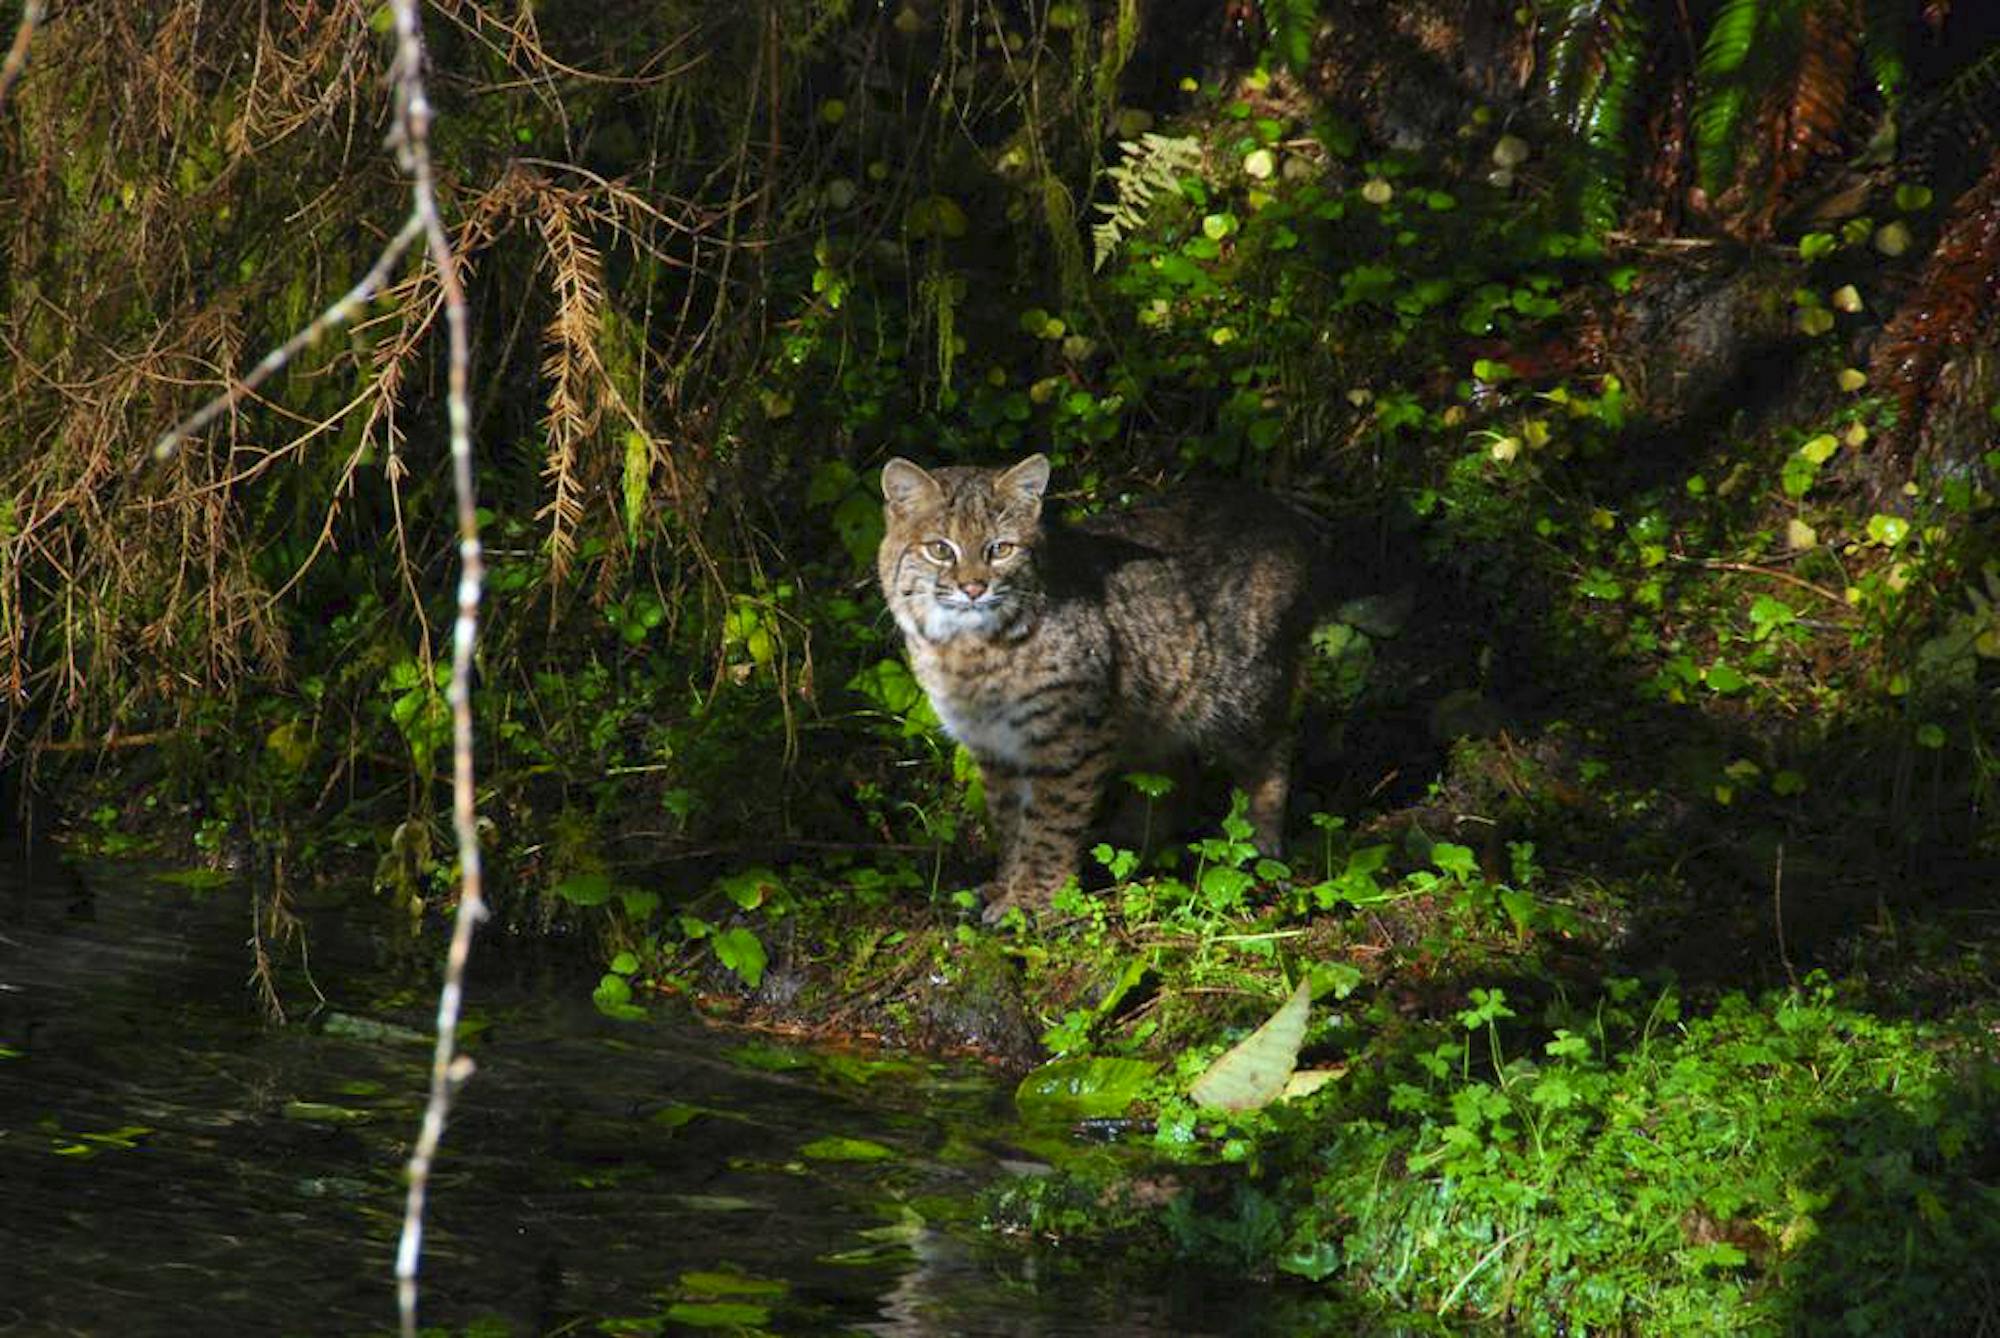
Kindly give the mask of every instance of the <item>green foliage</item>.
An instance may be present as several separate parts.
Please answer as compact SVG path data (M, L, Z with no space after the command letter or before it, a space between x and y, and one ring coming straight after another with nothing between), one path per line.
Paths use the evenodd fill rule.
M1706 34L1697 67L1698 95L1692 117L1699 174L1705 190L1718 191L1735 164L1738 131L1757 85L1759 44L1775 21L1780 7L1766 0L1723 0Z
M749 929L738 926L720 931L712 935L710 942L718 961L741 979L746 986L754 990L761 984L767 961L765 950L759 938Z
M1121 1115L1146 1090L1158 1066L1146 1061L1113 1057L1095 1057L1087 1059L1059 1059L1038 1067L1022 1078L1015 1091L1015 1101L1023 1116L1031 1120L1063 1120Z
M1552 29L1545 78L1548 99L1584 148L1572 186L1582 227L1595 233L1615 227L1623 201L1633 145L1632 121L1640 74L1650 63L1652 40L1644 6L1632 0L1576 0L1556 16Z
M1693 8L1693 70L1673 63L1683 16L1642 0L1562 0L1535 7L1547 42L1539 95L1500 137L1488 107L1419 150L1386 146L1376 89L1325 87L1312 68L1317 4L1264 4L1267 68L1142 107L1121 106L1138 7L1041 6L1039 26L953 7L823 7L770 33L762 11L658 9L609 45L547 9L550 51L588 35L607 66L699 29L709 58L686 75L628 84L535 80L480 46L438 124L478 277L485 439L481 485L494 568L476 703L497 905L513 929L582 929L604 958L595 1003L627 1019L668 991L750 1017L788 1007L914 1039L1034 1041L1058 1057L1019 1097L1059 1117L1155 1117L1157 1154L1215 1164L1166 1210L1119 1197L1128 1176L1008 1186L994 1220L1052 1237L1133 1232L1234 1268L1286 1271L1468 1320L1521 1327L1700 1332L1955 1324L1948 1270L1987 1279L1988 1084L1959 1026L1900 1022L1895 1005L1971 1024L1993 962L1983 927L1929 918L1935 883L1991 858L1999 588L1990 457L1889 475L1919 412L1881 372L1842 366L1898 287L1879 223L1924 246L1954 206L1940 183L1877 180L1861 214L1798 224L1798 266L1769 291L1801 392L1660 427L1663 369L1627 379L1626 327L1677 329L1679 294L1736 264L1732 248L1662 248L1612 230L1641 192L1687 185L1644 135L1673 133L1673 80L1692 77L1693 168L1711 198L1753 177L1775 134L1768 109L1815 7L1746 0ZM21 143L65 145L17 197L52 250L10 262L22 372L5 428L22 480L0 512L0 650L17 653L50 768L86 738L175 734L83 827L110 854L177 824L208 859L248 844L314 869L354 851L417 932L450 891L440 806L452 531L438 488L420 282L293 379L286 408L328 431L253 468L248 446L289 430L256 407L183 477L129 478L78 444L138 439L123 405L181 397L185 380L288 320L352 277L350 210L293 249L265 246L274 219L322 220L276 188L238 164L227 114L185 123L164 214L122 128L60 137L34 88ZM942 734L872 589L880 460L993 461L1033 447L1059 459L1071 514L1172 480L1276 482L1324 519L1343 606L1311 636L1309 740L1289 861L1255 851L1242 797L1204 812L1211 781L1131 773L1143 834L1105 840L1045 926L998 941L958 916L987 856L977 767ZM1345 1075L1314 1094L1224 1114L1178 1096L1299 981L1322 1003L1296 1029L1299 1064ZM133 391L126 370L189 301L184 256L203 257L222 315ZM1867 3L1860 69L1886 103L1911 97L1898 8ZM1889 1004L1812 991L1755 999L1735 986L1794 970L1837 959ZM979 960L1026 995L950 1031L940 997ZM1728 977L1703 992L1663 984L1694 956ZM1385 613L1370 561L1416 587ZM312 150L329 199L346 204L332 150ZM545 166L574 143L593 155L588 173ZM689 1309L686 1324L763 1321ZM240 93L237 64L199 70ZM84 346L55 314L89 315Z
M1319 0L1261 0L1260 7L1264 21L1270 51L1286 67L1295 72L1305 72L1310 65L1313 37L1320 22Z
M1579 1026L1558 1025L1536 1053L1506 1054L1498 1038L1497 991L1461 1016L1465 1026L1494 1038L1485 1065L1433 1065L1420 1081L1396 1083L1389 1098L1401 1130L1357 1120L1337 1140L1332 1172L1314 1187L1331 1210L1309 1208L1293 1227L1284 1267L1314 1276L1337 1269L1389 1283L1410 1300L1491 1315L1503 1306L1544 1326L1558 1322L1616 1329L1642 1314L1663 1331L1740 1331L1812 1317L1866 1330L1888 1323L1950 1328L1980 1306L1979 1288L1937 1284L1987 1272L1980 1258L1992 1245L1972 1183L1985 1118L2000 1090L1955 1059L1945 1036L1921 1025L1885 1023L1837 1004L1824 992L1753 1001L1731 995L1713 1016L1676 1025L1677 1001L1661 995L1639 1021L1628 985ZM1386 1183L1379 1177L1390 1158L1409 1168Z
M1203 149L1193 137L1172 137L1149 132L1136 141L1122 141L1119 145L1120 159L1105 171L1113 191L1112 199L1096 206L1106 216L1092 225L1095 269L1101 270L1126 235L1141 228L1159 197L1182 198L1181 178L1199 168Z
M814 1160L864 1162L885 1161L897 1156L893 1149L872 1140L848 1136L827 1136L807 1142L798 1149L801 1155Z

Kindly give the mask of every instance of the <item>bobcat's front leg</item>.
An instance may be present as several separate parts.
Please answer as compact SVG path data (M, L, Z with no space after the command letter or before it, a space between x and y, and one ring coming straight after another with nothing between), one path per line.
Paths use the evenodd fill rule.
M991 759L980 759L980 769L985 795L986 826L998 858L997 869L1005 870L1010 854L1018 840L1024 806L1028 797L1028 780L1017 767Z
M998 874L985 890L984 924L996 924L1015 905L1031 913L1042 911L1077 870L1079 848L1116 757L1111 738L1081 738L1062 760L1014 770L1006 775L1003 815L995 824L1001 846ZM1001 769L986 767L989 815L994 814L994 777Z

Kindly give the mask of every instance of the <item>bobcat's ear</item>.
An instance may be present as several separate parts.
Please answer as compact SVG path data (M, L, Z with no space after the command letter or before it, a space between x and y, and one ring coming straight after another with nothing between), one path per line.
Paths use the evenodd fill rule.
M886 463L881 473L881 488L887 507L894 512L905 513L918 509L924 503L937 504L943 500L942 489L936 480L920 467L898 456Z
M1038 453L1009 468L998 480L996 491L1006 498L1026 503L1038 511L1050 477L1051 465L1046 456Z

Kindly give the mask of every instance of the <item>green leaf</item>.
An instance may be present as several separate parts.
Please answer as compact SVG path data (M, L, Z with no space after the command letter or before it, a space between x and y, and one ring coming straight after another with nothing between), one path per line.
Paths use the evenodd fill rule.
M606 972L602 977L592 996L593 1002L600 1012L610 1017L621 1020L635 1020L644 1016L644 1010L632 1002L632 986L624 976Z
M1578 592L1591 599L1610 600L1621 598L1623 591L1622 586L1608 570L1601 568L1594 568L1576 583Z
M1148 1061L1117 1057L1061 1058L1034 1069L1022 1078L1015 1091L1016 1104L1025 1118L1050 1121L1118 1116L1128 1109L1157 1071L1157 1065Z
M1704 676L1708 687L1719 694L1728 695L1738 692L1747 686L1748 680L1738 671L1723 661L1717 661L1708 668Z
M751 989L759 988L767 963L766 953L760 939L751 931L739 926L717 932L711 940L716 957L722 965L736 974Z
M774 896L781 896L785 889L780 876L766 866L756 865L718 879L716 886L732 903L744 910L758 909Z
M1779 629L1797 622L1798 612L1783 601L1768 595L1760 595L1754 600L1748 614L1753 628L1753 640L1763 640Z
M900 660L884 659L854 675L846 685L892 715L902 716L913 712L924 699L924 694L907 667Z
M761 1327L769 1320L769 1307L748 1302L716 1301L711 1302L679 1301L668 1307L664 1317L670 1324L699 1329L727 1329L743 1331Z
M883 535L884 520L881 506L865 492L855 491L848 494L834 509L832 522L836 535L857 567L870 566Z
M556 884L553 890L563 899L573 905L588 907L602 904L610 899L613 889L611 876L603 871L581 871L570 875Z
M875 1141L856 1137L826 1136L809 1142L799 1149L801 1155L813 1160L830 1161L867 1162L890 1160L898 1155L893 1149Z
M1687 1261L1697 1269L1713 1267L1718 1268L1735 1268L1747 1262L1749 1257L1741 1248L1725 1241L1716 1241L1687 1249L1684 1255Z
M821 507L835 502L860 486L858 476L852 466L843 461L835 459L823 462L815 468L808 484L805 501L809 507Z
M1472 882L1480 873L1474 851L1463 845L1440 841L1431 848L1430 857L1438 869L1465 882Z
M1309 968L1307 978L1316 997L1330 993L1335 1000L1347 998L1363 981L1365 977L1360 969L1347 962L1332 961L1316 963Z
M1795 499L1800 498L1811 489L1819 471L1819 464L1801 454L1794 454L1786 459L1781 469L1780 477L1781 487L1786 496Z
M785 1280L758 1277L743 1273L730 1271L694 1270L679 1274L679 1283L685 1290L708 1296L781 1296L790 1292L791 1284Z
M624 435L624 454L622 478L622 497L628 547L637 547L649 492L653 456L651 442L645 434L636 430L628 430Z
M1200 881L1200 888L1203 899L1215 908L1235 909L1241 905L1243 896L1255 882L1254 876L1247 871L1223 865L1216 865L1205 870Z
M1896 547L1902 543L1909 531L1909 521L1897 516L1879 513L1870 517L1865 530L1870 540L1888 547Z
M1750 70L1766 8L1765 0L1725 0L1709 28L1695 71L1696 92L1693 113L1698 180L1711 196L1718 194L1735 168L1738 131L1751 103Z
M1259 1109L1281 1096L1296 1067L1297 1056L1309 1019L1311 995L1309 981L1302 979L1288 1000L1262 1026L1216 1060L1189 1088L1189 1097L1197 1105L1211 1109L1239 1111Z
M1379 871L1386 866L1392 847L1386 843L1356 848L1350 852L1345 870L1349 875L1369 875Z

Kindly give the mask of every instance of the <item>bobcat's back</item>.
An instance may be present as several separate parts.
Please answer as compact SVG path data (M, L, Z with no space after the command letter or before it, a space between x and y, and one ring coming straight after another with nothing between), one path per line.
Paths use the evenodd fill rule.
M1057 573L1101 587L1103 612L1113 638L1124 715L1143 743L1160 735L1225 757L1284 723L1301 644L1312 623L1316 542L1309 523L1274 497L1246 489L1196 490L1170 494L1131 510L1092 517L1072 535L1057 534L1050 553Z

